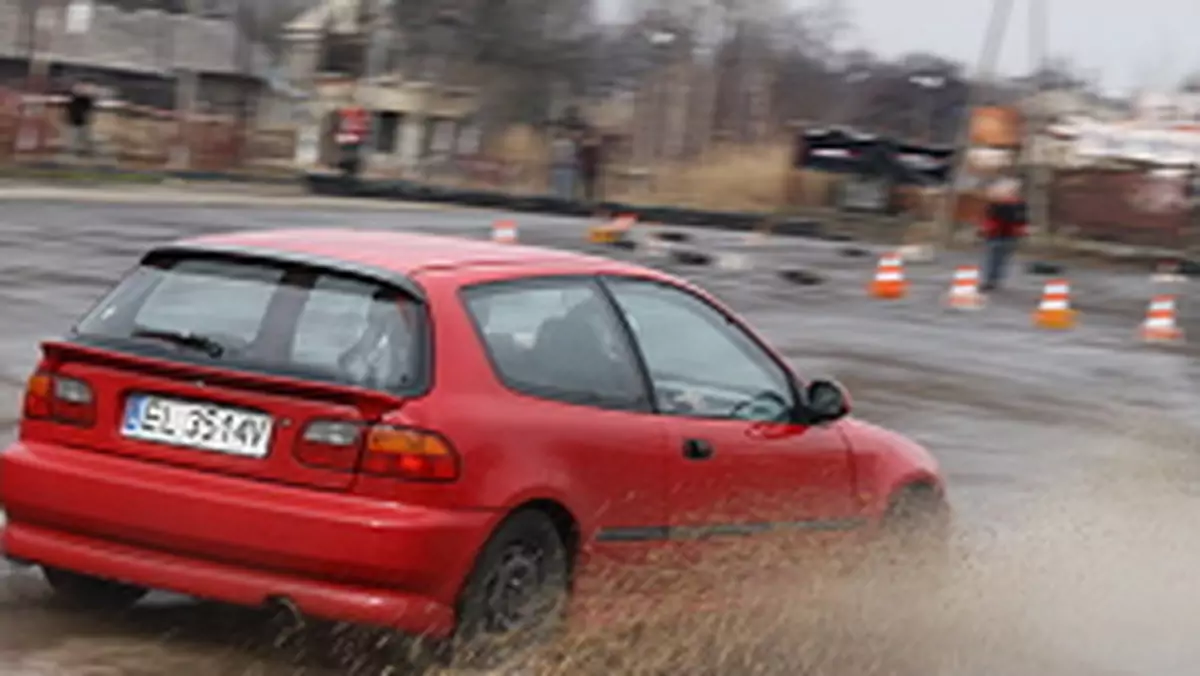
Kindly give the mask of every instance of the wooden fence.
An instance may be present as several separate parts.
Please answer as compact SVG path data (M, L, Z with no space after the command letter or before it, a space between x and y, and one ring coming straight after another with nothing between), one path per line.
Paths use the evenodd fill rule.
M244 132L236 120L228 116L192 115L181 121L175 112L118 103L104 103L97 108L93 121L93 136L97 154L108 163L123 167L141 169L166 167L170 163L175 149L186 143L191 169L205 171L225 171L265 162L280 164L289 163L294 155L295 133L289 129L252 129ZM66 151L69 142L65 120L65 97L32 98L12 90L0 90L0 162L49 160Z

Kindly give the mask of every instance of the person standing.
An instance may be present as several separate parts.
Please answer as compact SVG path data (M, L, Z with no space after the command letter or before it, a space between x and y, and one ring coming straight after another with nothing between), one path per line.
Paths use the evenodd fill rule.
M70 152L74 157L79 158L93 155L92 131L91 127L95 105L95 95L88 83L80 81L73 84L70 89L65 110L65 116L68 127Z
M999 288L1007 273L1008 266L1021 238L1026 235L1028 226L1027 206L1021 194L1021 184L1016 178L1005 177L996 181L987 192L987 202L979 233L984 240L985 252L983 267L983 280L980 290L986 292Z
M357 177L362 169L363 154L367 150L363 147L370 130L370 117L365 108L356 104L350 104L338 109L338 125L335 138L339 154L338 166L346 177Z

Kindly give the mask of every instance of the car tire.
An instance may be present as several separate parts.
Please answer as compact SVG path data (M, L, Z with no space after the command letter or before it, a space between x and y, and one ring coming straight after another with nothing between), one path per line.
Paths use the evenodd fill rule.
M927 572L940 573L953 558L953 523L950 510L942 495L930 487L914 486L903 490L894 498L882 521L883 539L881 552L884 564L898 566L907 572Z
M43 567L43 574L57 599L73 607L85 610L110 611L126 609L134 605L148 594L149 590L139 587L50 567Z
M453 666L486 668L512 658L526 649L548 640L563 624L569 591L570 563L568 550L553 521L541 511L528 510L514 513L500 525L481 552L459 598L457 627L450 644L443 649L443 658Z

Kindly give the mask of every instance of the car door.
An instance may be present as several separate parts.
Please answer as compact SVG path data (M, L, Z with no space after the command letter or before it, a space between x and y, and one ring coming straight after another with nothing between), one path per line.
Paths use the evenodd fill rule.
M773 529L802 530L837 528L857 512L851 451L837 426L806 426L791 421L797 396L789 370L730 315L699 294L673 284L628 277L608 277L605 282L628 325L651 381L657 412L668 421L669 443L675 447L668 470L668 522L675 538L747 535Z
M653 413L645 380L622 325L598 281L591 275L539 277L476 284L464 292L465 301L497 377L516 396L509 403L471 414L477 418L486 418L499 443L512 444L522 471L534 476L547 475L551 484L566 476L572 505L585 528L586 552L593 565L605 563L634 563L652 558L654 548L662 545L662 538L654 536L664 528L667 510L665 492L669 446L664 422Z

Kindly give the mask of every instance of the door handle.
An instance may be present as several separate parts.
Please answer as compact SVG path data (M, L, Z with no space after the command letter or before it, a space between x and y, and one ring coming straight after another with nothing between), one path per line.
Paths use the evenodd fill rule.
M703 440L693 439L686 439L683 445L683 456L690 460L707 460L713 457L715 450L711 443Z

